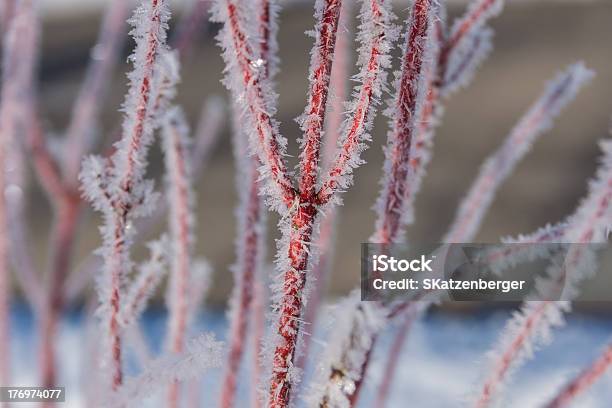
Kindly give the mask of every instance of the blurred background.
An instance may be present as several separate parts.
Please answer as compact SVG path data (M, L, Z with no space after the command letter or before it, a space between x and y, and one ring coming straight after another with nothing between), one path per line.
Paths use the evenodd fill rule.
M445 114L435 139L434 156L417 203L415 225L409 228L408 239L434 243L441 238L452 219L458 202L472 182L483 160L500 145L517 120L542 90L546 82L572 62L582 60L598 74L594 80L563 113L552 129L544 135L499 192L477 238L478 242L497 242L501 236L530 232L545 224L558 222L570 213L586 191L586 182L594 173L599 153L597 141L608 136L612 106L612 1L509 1L502 15L491 22L495 31L494 50L477 75L473 83L447 101ZM40 67L40 99L45 128L56 138L61 138L96 38L104 1L47 0L43 2L44 26ZM198 254L206 256L215 267L215 278L209 300L212 306L223 306L233 283L228 267L235 259L234 249L236 192L228 121L208 166L197 178L198 198ZM356 172L355 184L346 195L340 218L330 289L330 295L344 294L357 285L359 277L359 244L368 240L373 230L374 214L371 209L377 194L383 156L381 146L386 140L387 120L379 114L375 127L373 146L363 155L368 162ZM296 153L296 141L300 134L295 118L305 106L306 74L312 40L303 34L313 26L312 5L310 1L291 1L283 8L279 31L281 71L278 76L279 112L282 133L289 139L291 153ZM229 95L220 83L223 66L214 38L218 26L209 24L198 35L195 47L183 62L178 101L186 110L194 127L204 99L214 94L227 99ZM125 69L129 67L124 62L109 85L110 92L103 117L103 136L108 140L122 118L118 111L126 89ZM31 201L31 224L41 267L46 250L45 237L51 223L43 193L32 191L38 197ZM77 259L85 259L99 243L97 215L89 214L82 220ZM407 1L397 1L396 12L401 23L408 17ZM173 2L174 23L180 18L187 2ZM451 2L450 16L455 18L465 7L465 2ZM276 217L271 216L269 253L273 254ZM152 164L154 174L161 164L159 152L154 148ZM132 48L132 43L126 43L123 62Z

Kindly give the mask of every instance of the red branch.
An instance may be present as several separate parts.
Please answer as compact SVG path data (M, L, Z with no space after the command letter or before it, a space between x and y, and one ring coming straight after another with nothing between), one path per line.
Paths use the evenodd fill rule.
M171 240L172 250L170 282L169 318L168 349L174 353L182 353L184 346L187 326L191 259L191 249L192 221L190 211L190 177L186 160L187 151L184 138L187 134L181 134L175 123L169 123L166 130L166 160L170 188L168 192ZM169 387L168 394L168 407L173 408L179 406L179 387L177 382L173 382Z
M122 383L123 377L121 363L122 351L120 333L120 298L121 278L124 274L125 268L125 256L128 250L127 243L127 230L130 212L133 208L130 195L136 181L136 171L141 162L138 158L144 147L143 142L145 123L149 116L149 103L151 96L151 89L153 78L154 65L158 56L158 51L160 44L158 33L161 22L161 17L160 13L163 0L151 0L151 11L150 29L146 42L146 52L143 66L138 68L143 70L143 76L136 89L137 93L136 111L134 113L134 125L129 134L124 134L123 138L128 141L125 167L118 183L121 193L115 202L112 222L112 249L106 260L108 273L110 274L110 296L108 300L110 307L110 315L107 323L110 337L112 387L115 391Z
M311 62L309 81L310 85L308 106L306 108L302 125L304 132L300 170L301 179L299 185L301 200L310 200L314 197L318 175L324 115L327 104L333 59L341 5L341 0L325 0L321 13L316 42Z
M335 157L338 143L341 135L341 131L344 114L344 103L347 97L351 63L350 59L351 49L351 21L353 6L352 0L342 4L340 16L337 41L333 67L330 80L330 85L333 95L327 114L325 128L325 137L321 155L322 169L326 169ZM304 314L304 321L311 327L315 327L319 306L327 281L327 276L332 264L335 231L337 222L337 208L331 207L322 218L318 237L316 245L320 248L320 253L316 263L312 268L311 275L314 282ZM311 341L311 335L304 335L303 340L303 345L297 365L300 369L304 369Z
M374 235L375 242L386 243L392 243L397 241L401 227L401 220L408 188L412 140L415 133L419 129L417 121L419 94L424 74L428 32L430 30L431 16L433 6L430 0L420 0L415 2L412 13L412 22L407 38L399 89L395 107L396 111L392 133L390 137L391 149L389 160L391 164L383 190L384 197L381 201L383 214L378 214L377 229Z
M489 406L491 400L495 394L495 390L497 389L519 353L523 348L535 329L544 316L548 307L551 305L551 301L540 301L537 306L526 318L519 329L514 336L508 348L504 351L496 365L492 374L487 379L479 395L479 398L476 404L476 408L484 408Z
M441 49L440 61L442 65L446 65L449 56L452 50L473 30L481 26L490 17L489 15L494 8L499 7L503 0L476 0L471 6L467 13L465 14L454 28L452 33L442 50Z
M245 348L249 322L248 315L252 316L257 312L253 307L254 289L256 285L256 275L260 258L262 236L259 228L263 210L259 190L257 164L255 160L251 160L251 168L249 173L251 177L248 181L248 192L243 224L243 228L240 232L240 243L236 246L242 251L238 255L240 260L235 267L240 268L235 275L239 280L235 283L238 293L236 309L232 314L229 338L230 344L226 367L224 376L220 407L229 408L235 406L235 395L240 364ZM237 137L245 136L240 133ZM252 328L257 331L257 326ZM253 351L257 354L257 348Z
M259 342L263 333L263 310L259 310L263 305L261 282L257 282L257 274L260 269L263 258L265 211L262 198L259 194L260 188L258 165L258 157L248 157L247 140L248 135L240 129L238 107L234 106L234 146L237 166L244 167L238 177L246 178L246 191L239 191L240 195L238 236L236 245L237 251L237 261L234 267L234 288L229 335L230 344L225 371L223 378L220 402L221 408L232 408L235 404L237 381L241 361L245 352L248 326L250 326L254 341L253 346L253 372L251 379L253 390L253 404L258 404L257 387L259 375ZM276 57L273 45L276 41L271 24L275 24L270 0L261 0L258 7L259 17L260 50L261 58L264 62L264 76L269 79L274 69L272 62ZM249 323L248 316L255 316Z
M352 117L346 128L347 133L336 158L330 166L327 177L318 194L318 201L326 204L341 185L341 179L349 173L351 166L351 161L359 150L360 144L360 139L364 134L368 118L373 110L373 103L375 89L383 71L382 60L387 52L382 47L387 40L387 34L386 30L380 30L379 35L372 39L368 52L368 59L366 64L367 70L360 88L359 94L355 100L355 106ZM371 0L370 4L372 20L382 25L384 19L381 0Z
M303 125L304 139L300 169L300 194L298 204L293 208L290 223L288 254L289 264L284 276L278 324L278 333L281 338L274 351L272 375L269 393L269 407L286 407L289 403L292 383L290 370L293 368L302 312L303 296L309 259L309 252L315 220L318 214L316 187L317 182L322 130L329 89L329 85L341 5L341 0L324 0L316 7L322 7L318 16L316 41L310 68L310 92Z
M254 72L252 66L257 65L253 58L254 53L241 24L237 5L231 0L226 0L227 11L229 19L229 26L232 41L246 94L248 108L255 123L260 148L259 158L262 163L269 167L272 179L281 192L283 202L289 207L293 204L296 194L291 181L281 151L277 131L267 110L261 80Z

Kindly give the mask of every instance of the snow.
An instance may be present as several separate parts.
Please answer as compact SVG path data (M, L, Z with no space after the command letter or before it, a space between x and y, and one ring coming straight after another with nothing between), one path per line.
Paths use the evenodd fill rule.
M416 324L401 355L396 378L390 396L390 407L402 406L403 402L410 401L420 408L459 407L478 379L485 351L494 343L508 316L508 311L460 315L431 315ZM612 326L612 320L575 314L568 317L567 325L557 332L550 345L537 353L536 359L527 363L511 383L504 406L537 407L547 400L553 392L598 356L602 347L608 342ZM86 331L82 312L71 312L60 324L58 348L62 367L59 384L67 388L65 408L85 407L85 396L79 386L89 378L81 372L88 350L85 345ZM12 349L12 370L16 385L30 386L36 383L38 376L36 365L36 342L32 315L24 306L14 305L12 315L13 338ZM375 389L382 377L386 352L394 337L393 328L380 337L362 395L361 406L370 406ZM165 313L155 309L148 309L141 323L143 332L152 350L159 353L165 328ZM603 408L606 401L612 401L612 390L609 377L605 377L576 403L582 408ZM227 331L223 311L200 314L196 322L199 332L213 332L221 339ZM201 377L202 402L209 406L215 406L221 370L213 369ZM326 338L330 325L322 325L313 334L312 356L314 361L327 349ZM247 401L249 394L248 387L239 386L239 401ZM131 366L125 371L132 375L138 374L139 368ZM307 383L312 372L310 367L304 379ZM247 373L243 372L239 382L244 384ZM194 332L190 337L198 337Z

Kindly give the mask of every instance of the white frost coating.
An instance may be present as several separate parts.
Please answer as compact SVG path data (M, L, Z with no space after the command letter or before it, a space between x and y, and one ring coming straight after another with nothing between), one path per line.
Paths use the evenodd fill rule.
M120 313L120 320L122 325L126 327L136 322L165 275L167 270L167 252L168 242L166 236L163 236L158 240L148 243L150 254L150 258L139 266L137 275L127 291Z
M112 198L110 195L109 187L110 175L108 169L107 162L101 156L87 156L83 161L80 176L79 175L84 198L91 203L94 209L101 212L108 211L112 206Z
M361 379L361 370L367 354L371 350L374 338L386 323L382 313L382 307L376 302L361 302L360 293L356 290L338 304L333 316L334 322L331 326L329 338L322 357L316 367L312 382L304 398L308 407L349 408L350 404L348 398L354 391L356 386L355 382Z
M170 256L172 262L176 262L175 258L184 250L188 256L194 241L195 218L193 211L195 207L195 194L192 187L191 162L192 141L189 135L189 129L183 112L178 106L169 109L163 120L162 142L166 171L166 198L168 202L169 212L168 216L170 231L170 243L171 247ZM184 217L187 229L187 237L180 237L183 232L181 223ZM181 248L183 238L187 244L187 248Z
M188 300L187 327L191 324L196 317L199 306L200 307L210 288L211 280L213 269L208 261L203 258L196 258L192 263L190 270L190 283Z
M499 276L507 269L511 269L520 264L531 262L548 257L567 245L562 243L563 235L567 227L566 223L559 223L555 225L547 225L530 234L513 237L507 237L502 239L502 244L492 248L488 248L479 255L480 259L484 262L493 273Z
M391 1L362 1L359 17L360 23L358 27L357 42L359 46L357 50L357 65L360 71L351 79L357 83L352 92L351 100L345 104L346 118L342 125L338 142L336 158L332 161L332 165L348 158L348 163L342 167L342 171L336 178L337 186L335 190L341 192L347 189L353 182L353 170L365 163L361 156L362 152L366 150L371 139L370 131L372 130L374 119L383 94L388 91L387 79L388 75L387 70L392 66L392 59L390 53L399 36L399 27L394 24L396 17L392 10ZM352 131L351 127L355 124L355 119L359 119L358 128L354 129L357 148L352 150L349 157L343 157L348 154L342 149ZM379 67L373 70L371 66L373 47L378 54ZM340 194L333 194L331 204L342 204ZM370 103L370 108L365 112L360 109L364 103ZM371 96L367 96L366 84L372 84ZM371 5L376 5L381 16L376 15ZM374 47L375 43L379 43L379 47ZM323 180L324 184L330 180Z
M114 388L120 383L122 374L120 357L121 343L119 329L120 307L126 284L126 279L133 266L130 254L135 232L133 221L152 212L159 195L155 193L153 180L144 180L147 164L147 151L153 140L153 132L159 126L160 110L168 102L164 99L172 96L174 85L178 79L178 68L173 56L165 44L170 13L164 0L142 1L130 22L133 27L131 34L136 42L136 48L130 59L135 69L128 75L129 81L128 93L123 108L124 115L122 139L115 144L115 152L107 165L101 158L88 158L79 177L84 196L91 200L94 208L102 213L103 224L100 228L103 244L97 252L104 260L104 268L96 282L100 301L98 313L102 319L104 343L100 360L102 364L112 363L112 372L107 377L112 379Z
M282 161L286 155L287 140L279 134L278 123L273 117L276 113L277 95L273 90L269 79L265 77L265 61L261 59L258 44L261 40L258 32L249 16L256 15L252 8L252 2L236 2L229 0L215 0L211 9L212 21L223 23L217 38L226 65L223 83L230 91L234 99L242 109L240 115L246 124L242 127L247 130L250 151L257 156L262 164L259 170L262 192L267 198L267 204L281 215L287 215L287 207L281 199L283 195L283 189L291 186L281 186L286 180L275 180L272 162L269 157L269 148L274 145ZM233 28L240 30L244 37L232 33ZM234 14L230 16L230 7Z
M489 20L499 15L502 11L504 6L505 0L476 0L471 2L465 14L460 18L455 21L450 32L449 38L454 39L458 39L460 43L466 38L472 37L477 32L481 30Z
M570 302L579 295L579 285L597 271L596 244L605 242L606 232L610 227L610 204L612 196L612 143L608 140L601 144L604 155L595 178L590 182L588 195L581 203L573 215L568 218L562 238L558 241L569 244L567 251L553 259L545 277L536 280L536 292L527 299L520 312L508 322L505 330L501 333L499 345L490 353L488 373L482 391L478 396L480 407L489 406L497 397L504 384L508 382L511 374L526 360L532 357L534 348L546 344L550 336L551 330L563 324L563 314L569 311ZM546 299L545 301L529 302L536 299ZM551 299L565 299L562 301L551 301Z
M593 73L585 67L583 63L580 62L572 65L550 82L541 96L522 118L499 149L485 161L477 178L460 205L451 228L444 238L443 242L455 243L472 241L487 211L491 204L500 185L510 176L517 164L527 153L538 136L552 127L553 121L567 104L573 100L580 89L593 77Z
M198 378L207 371L221 366L223 343L216 340L213 334L205 334L187 342L185 350L181 353L168 353L152 361L145 366L141 374L135 377L127 379L124 384L111 399L108 407L131 407L138 406L174 381L178 382Z
M452 49L449 55L440 92L443 97L448 97L459 89L467 86L472 80L477 70L484 61L489 55L492 49L493 29L485 28L470 31L463 40Z
M268 49L266 55L260 56L266 61L268 68L267 78L272 82L279 71L279 66L280 60L279 56L278 33L279 28L278 21L278 17L281 9L280 7L279 0L259 0L260 4L258 8L262 13L264 11L263 7L264 3L268 5L269 18L268 19L268 26L266 27L260 24L260 30L267 28L267 39L262 37L264 33L260 33L259 41L266 43Z
M582 200L578 208L573 215L569 217L568 221L569 227L564 235L565 242L572 243L579 243L592 242L599 243L606 242L607 232L612 226L612 211L610 207L610 202L612 199L612 140L608 139L601 142L600 146L603 152L603 156L600 160L600 165L594 178L589 183L587 197Z
M176 66L165 43L170 13L165 2L160 0L155 9L150 1L144 1L129 21L133 28L130 32L136 42L135 51L129 58L135 69L128 74L129 84L128 94L122 108L124 113L123 136L115 145L116 151L112 158L112 172L111 192L118 195L121 202L135 204L139 202L143 194L141 184L146 166L148 148L153 141L153 131L160 125L157 107L161 96L171 92L167 86L169 78L173 80L177 74ZM133 174L133 190L129 193L122 188L121 184L127 174ZM133 152L133 145L142 146ZM156 45L154 49L148 49L152 43Z
M257 169L256 158L248 154L247 137L239 121L238 106L233 106L233 116L232 143L236 165L236 182L239 198L239 203L235 210L235 215L238 222L235 243L237 261L231 268L234 281L234 286L228 307L228 321L232 322L240 317L236 316L240 308L239 304L241 291L245 289L253 296L254 287L245 287L243 275L247 270L246 262L252 251L256 251L254 262L253 276L251 276L252 283L261 277L260 275L266 255L266 242L265 244L267 216L263 201L258 194L255 198L252 194L253 189L258 187L252 183L257 180ZM247 235L254 233L257 241L255 248L247 248L247 243L252 244Z
M549 302L541 301L539 302L525 302L519 311L515 312L499 335L497 345L487 353L487 376L484 380L484 386L480 387L473 405L479 408L494 406L499 403L499 397L505 385L509 383L510 379L520 366L533 357L535 352L550 343L554 329L561 327L565 324L564 314L570 311L570 303L562 301Z
M418 134L421 130L420 120L428 95L430 76L436 70L439 48L435 33L440 7L436 0L432 0L428 10L427 31L425 37L417 37L413 44L409 44L411 34L416 23L413 15L409 21L405 35L404 53L410 53L414 47L422 51L422 64L419 72L404 72L407 68L404 54L401 59L402 71L395 71L394 92L393 97L384 113L389 119L389 130L387 136L387 145L383 148L385 156L383 168L383 176L380 181L381 190L378 196L374 209L377 215L374 234L369 241L378 243L402 242L404 237L404 227L413 222L413 198L411 194L411 189L420 185L423 173L416 174L412 169L411 162L415 154L415 142ZM394 209L399 212L400 216L398 228L389 237L386 233L389 222L389 212ZM401 82L411 80L410 88L416 90L414 109L408 112L411 107L406 105L412 101L406 101L405 90L407 85ZM396 176L405 170L406 179L400 179ZM395 207L395 199L401 200L400 207ZM405 154L401 149L408 149L409 153ZM415 68L412 63L408 69ZM412 78L408 78L412 74L416 75ZM399 191L400 185L404 191Z

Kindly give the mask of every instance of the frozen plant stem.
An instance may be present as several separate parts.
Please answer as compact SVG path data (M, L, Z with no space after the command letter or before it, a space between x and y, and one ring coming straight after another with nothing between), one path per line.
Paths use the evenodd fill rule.
M392 126L388 136L388 145L386 149L385 174L377 204L377 217L376 228L372 241L388 245L397 241L402 229L404 221L401 216L405 203L412 139L420 124L418 120L425 101L427 86L426 74L435 58L434 18L437 14L436 6L431 0L417 0L413 5L407 27L400 77L396 81L396 94L390 113ZM339 398L345 399L347 404L353 406L357 401L376 335L376 331L360 332L360 325L356 323L363 318L361 309L355 312L355 323L350 332L350 339L359 338L363 336L373 336L363 343L368 345L364 347L350 341L351 347L341 351L340 355L333 357L327 391L322 397L320 405L325 407ZM357 353L360 364L355 365L353 361ZM377 307L379 313L385 308Z
M333 99L328 105L324 143L322 148L321 169L327 169L335 157L340 138L344 112L344 104L347 98L348 88L348 81L350 77L351 63L351 22L355 0L345 0L342 6L338 30L338 36L333 67L330 80L330 85ZM311 277L314 282L309 299L304 312L304 321L314 330L321 300L326 286L328 273L331 268L334 249L334 240L337 221L337 207L332 207L321 218L321 223L316 244L320 249L320 254L312 268ZM304 369L311 342L311 334L303 334L302 339L303 346L297 364L300 369Z
M21 148L18 141L25 138L29 130L28 120L31 110L33 86L32 82L35 63L35 49L38 32L38 21L36 17L36 4L32 1L22 1L8 6L12 9L5 23L3 41L2 84L0 99L0 352L3 356L0 365L0 384L10 384L9 373L10 354L9 345L9 289L10 284L8 258L10 241L9 236L9 201L12 188L19 190L19 185L13 185L15 178L10 176L23 163L15 163L17 149ZM42 293L37 281L32 283L35 289L32 293L38 294ZM30 296L35 301L34 308L40 305L40 299ZM27 251L24 247L19 250ZM21 273L20 269L15 272Z
M593 74L581 63L576 63L563 72L548 85L546 90L521 119L500 148L485 162L478 177L474 182L465 199L461 202L454 221L442 241L449 243L459 243L472 241L483 219L493 200L497 190L513 171L517 164L526 154L530 149L532 145L543 132L551 128L554 120L565 106L574 99L577 93L591 78Z
M233 143L237 174L236 182L239 187L239 204L236 212L238 223L236 246L236 263L233 267L234 287L229 306L230 327L229 332L230 345L221 389L220 408L232 408L235 404L238 373L246 349L247 329L250 323L253 340L253 374L250 380L253 390L253 404L257 407L258 399L257 391L259 367L259 336L264 330L256 325L263 320L256 317L260 311L256 309L256 300L261 304L264 299L256 299L261 293L262 264L264 260L266 211L263 200L260 195L259 162L257 156L250 156L248 150L248 135L242 128L240 122L240 107L233 106ZM257 5L258 21L260 37L260 53L264 62L263 76L269 79L271 71L276 69L272 60L276 58L276 23L273 19L276 15L276 1L262 0Z
M390 64L387 55L394 32L390 25L389 5L375 1L364 2L364 29L361 36L362 40L359 81L349 115L343 131L341 146L320 189L316 188L324 109L324 103L327 97L335 37L338 25L340 1L317 1L316 12L315 46L311 60L310 88L307 108L300 121L305 134L301 144L299 190L294 188L283 160L285 140L278 135L276 125L267 112L273 111L274 99L252 47L244 30L248 26L241 15L242 11L235 2L218 0L214 16L225 25L219 37L229 73L226 83L238 99L245 99L247 107L244 113L254 132L249 132L251 148L257 154L262 165L260 172L262 179L270 180L263 189L270 197L270 205L282 214L281 226L283 237L279 243L278 268L283 278L276 288L275 302L278 311L277 340L274 352L268 404L272 407L284 407L289 404L292 384L296 383L294 361L300 326L307 269L310 255L312 235L321 205L338 203L337 193L352 183L352 170L362 162L359 157L364 145L385 80L384 70Z
M86 198L91 201L95 209L102 212L104 218L102 255L104 260L103 280L99 285L101 308L104 312L102 320L106 336L106 347L102 355L109 365L109 385L115 391L123 382L122 362L122 349L120 331L120 312L123 281L131 268L130 254L133 232L132 223L134 218L150 213L156 196L153 192L153 184L144 179L147 152L153 138L153 131L157 125L156 117L161 94L167 79L165 72L168 53L165 43L169 13L163 0L150 0L142 3L135 13L132 33L136 40L136 49L131 59L135 67L130 76L130 86L124 107L125 115L122 136L108 165L100 158L92 157L86 160L81 175L81 179Z
M563 388L556 397L545 406L548 408L560 408L568 406L581 394L585 392L589 388L605 374L612 364L612 344L609 344L599 358L590 366L584 370L567 384Z
M525 301L520 312L511 318L501 334L499 343L489 354L489 366L479 391L476 395L475 407L484 408L493 404L512 375L527 359L532 357L533 349L547 342L551 336L552 329L563 324L563 315L569 310L569 303L578 293L578 285L590 275L593 265L591 250L582 244L606 242L606 233L610 228L610 204L612 200L612 143L607 141L601 144L605 155L595 177L590 183L587 197L581 202L574 214L569 217L560 242L577 244L570 245L563 265L550 269L549 276L538 283L535 300L541 300L535 303L533 297ZM566 301L553 301L562 296Z
M246 348L247 328L251 319L252 333L260 329L254 326L256 319L247 316L254 316L258 311L253 308L258 275L262 266L263 250L265 211L261 197L259 196L258 165L256 158L247 156L246 149L239 148L241 141L235 141L236 159L239 167L243 169L237 177L246 179L246 184L241 181L240 204L237 213L239 224L238 236L236 245L237 251L237 261L233 268L235 286L230 305L230 329L229 333L230 345L224 375L220 406L226 408L234 407L238 374L240 370L240 364ZM245 138L245 134L236 125L234 131L234 139ZM252 350L257 360L259 346ZM251 381L256 383L257 379L251 377Z
M194 205L194 194L192 190L189 157L189 145L188 130L185 119L180 111L175 108L169 112L165 120L163 135L165 159L167 175L167 194L169 209L170 239L170 275L168 304L169 308L168 350L175 353L182 353L184 346L186 333L190 292L190 269L192 261L193 231L195 221L192 209ZM179 384L175 382L169 386L167 407L176 408L179 402Z
M436 7L431 0L417 0L414 4L409 22L404 53L402 59L402 73L397 85L395 102L391 114L392 127L389 133L385 164L385 174L377 206L376 229L371 241L387 245L396 242L402 234L404 208L406 203L405 198L408 189L410 162L413 139L420 126L419 120L427 95L427 83L426 72L435 72L435 65L430 64L435 61L437 47L433 31L435 11Z

